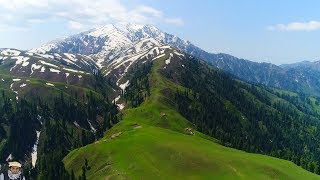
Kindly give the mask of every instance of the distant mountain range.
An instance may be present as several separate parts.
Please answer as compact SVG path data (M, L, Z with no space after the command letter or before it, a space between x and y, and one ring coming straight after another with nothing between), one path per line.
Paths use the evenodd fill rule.
M226 54L220 53L216 54L207 52L189 42L178 37L162 31L155 26L147 25L125 24L111 24L75 35L50 43L46 44L39 48L33 49L29 52L46 53L73 53L86 55L92 57L100 68L106 67L114 61L118 62L128 58L132 58L136 55L142 54L155 47L167 45L171 46L205 61L214 66L232 74L243 80L254 83L258 83L273 87L290 90L305 94L320 95L320 81L319 62L305 62L294 64L278 66L270 63L259 63L239 58ZM312 67L311 71L308 67Z

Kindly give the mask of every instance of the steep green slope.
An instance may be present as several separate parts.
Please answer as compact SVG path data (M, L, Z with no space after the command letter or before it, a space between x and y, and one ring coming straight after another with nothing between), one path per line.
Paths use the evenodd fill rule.
M155 61L150 74L151 94L139 107L124 110L122 115L123 119L115 126L106 132L105 137L94 143L72 151L63 159L67 170L74 173L76 177L86 174L87 179L149 179L153 178L160 179L210 179L214 178L227 179L299 179L303 178L316 179L319 177L295 165L291 162L258 154L251 154L219 145L215 139L194 130L194 126L177 112L174 101L174 93L178 90L183 91L187 89L165 78L160 74L159 69L163 67L168 56L166 56ZM188 135L191 131L195 135Z

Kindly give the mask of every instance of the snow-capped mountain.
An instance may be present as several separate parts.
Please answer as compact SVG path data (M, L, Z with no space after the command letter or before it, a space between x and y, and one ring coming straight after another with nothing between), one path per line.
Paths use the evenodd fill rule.
M160 55L161 48L166 47L170 49L174 48L181 51L203 60L214 66L230 73L246 81L263 84L279 88L301 92L320 92L320 86L318 81L313 77L301 75L302 74L311 74L294 70L294 71L268 63L259 63L239 58L226 54L220 53L216 54L207 52L189 42L178 37L162 31L156 27L151 25L139 25L133 24L120 23L116 24L110 24L59 40L49 43L39 48L33 49L28 52L37 53L63 53L82 54L92 58L98 67L102 69L105 74L110 74L111 71L116 72L111 74L119 80L119 78L124 76L126 71L138 60L142 59L147 54L149 54L148 60ZM317 72L316 77L320 76L320 72ZM156 47L159 51L154 51Z
M101 67L106 65L106 63L122 56L130 54L135 54L152 48L156 46L169 45L185 50L192 44L173 35L163 32L154 26L148 25L141 25L118 23L120 24L111 24L97 28L72 36L66 38L62 40L47 44L39 48L33 49L29 52L46 53L50 52L61 53L77 53L91 56L97 59L98 63Z
M41 54L42 53L71 53L82 54L95 60L97 66L101 68L104 74L109 75L119 84L125 80L121 78L124 77L129 68L134 64L139 62L142 63L147 60L151 60L164 54L165 51L170 50L174 51L172 47L180 47L185 49L192 43L181 39L173 35L163 32L154 26L148 25L141 25L120 23L118 24L112 24L93 29L79 34L68 37L62 40L58 40L35 49L30 50L29 52ZM180 53L179 50L175 49L175 52Z

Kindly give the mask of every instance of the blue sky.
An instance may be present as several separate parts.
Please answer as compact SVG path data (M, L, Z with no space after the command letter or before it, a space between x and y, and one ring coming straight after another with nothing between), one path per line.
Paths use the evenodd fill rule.
M142 24L146 23L155 25L164 31L178 36L191 42L209 52L217 53L221 52L258 62L269 62L277 64L290 63L306 60L315 61L320 59L320 15L319 11L320 1L313 0L307 1L293 1L285 0L279 1L271 0L267 1L259 0L254 1L246 0L237 1L225 0L140 0L97 0L93 1L85 0L0 0L0 48L10 47L20 49L29 49L38 47L49 41L106 24L124 21Z

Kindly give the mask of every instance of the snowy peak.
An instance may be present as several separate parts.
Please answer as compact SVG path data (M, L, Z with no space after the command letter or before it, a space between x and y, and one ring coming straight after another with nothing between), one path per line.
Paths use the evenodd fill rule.
M91 55L97 58L102 59L110 60L115 56L121 52L131 48L140 41L147 39L154 38L153 44L165 44L171 45L175 47L175 43L179 43L177 45L185 48L189 43L188 41L184 41L177 37L163 32L154 26L150 25L146 25L118 23L119 24L111 24L100 27L75 35L65 38L65 39L49 43L39 48L34 49L29 52L46 53L50 52L57 53L76 53L80 54ZM154 43L156 40L159 43Z
M150 36L151 33L157 33L161 32L159 29L154 26L150 25L146 25L126 23L120 23L116 24L110 24L100 27L90 30L89 33L90 35L98 37L99 36L104 36L110 34L115 31L117 31L123 33L125 36L126 34L128 35L136 33L140 33L139 32L144 35L144 37Z
M46 54L51 53L57 53L62 54L66 53L75 54L81 54L92 58L105 75L112 75L117 81L126 74L129 68L138 63L146 62L146 60L151 60L164 54L165 49L173 49L175 48L184 52L195 50L197 50L190 42L183 40L176 36L166 33L151 25L145 25L126 23L120 23L116 24L110 24L89 30L76 35L71 36L59 41L49 43L39 48L31 50L31 52L44 53Z
M34 49L28 52L47 54L50 53L68 53L88 55L96 60L96 64L101 68L110 62L121 57L137 54L147 51L155 47L163 46L167 40L173 37L161 31L156 27L149 25L144 25L119 23L117 24L111 24L100 27L75 35L65 38L65 39L49 43L39 48Z
M147 37L149 35L143 31L147 31L151 28L159 31L158 29L152 26L148 25L128 24L121 23L117 24L110 24L100 27L93 29L89 31L88 35L96 37L103 37L114 34L114 33L121 34L124 36L126 36L132 41L138 40L136 39L134 39L135 34L140 32L140 33L144 35L144 37Z

